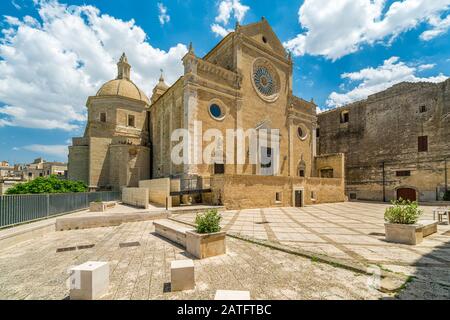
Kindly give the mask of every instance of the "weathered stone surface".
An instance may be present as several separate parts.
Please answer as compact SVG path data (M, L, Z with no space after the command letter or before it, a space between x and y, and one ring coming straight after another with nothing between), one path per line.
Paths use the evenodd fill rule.
M122 188L122 203L141 208L148 209L149 207L149 190L146 188Z
M422 220L418 221L418 224L423 226L423 237L427 237L438 232L438 227L437 229L438 223L438 221L428 220Z
M250 291L252 299L258 300L271 299L279 300L294 299L331 299L337 295L342 299L378 299L389 295L368 289L366 284L369 277L321 263L313 263L308 259L231 238L227 240L228 254L203 260L194 260L196 276L196 287L194 291L164 292L164 285L171 282L170 266L172 261L186 258L185 249L155 236L152 222L127 223L117 227L59 232L54 232L12 248L0 249L0 299L62 300L69 295L68 278L68 267L90 261L110 261L110 291L103 299L132 299L157 300L174 299L213 300L217 290L235 290ZM92 249L56 253L56 248L72 246L76 244L96 244ZM142 246L120 249L119 244L125 240L130 241L139 241Z
M109 285L109 275L110 271L108 262L87 261L86 263L70 269L70 300L95 300L100 298L108 293Z
M191 260L175 260L177 261L172 261L171 266L171 289L173 292L180 291L191 290L195 288L195 273L194 262Z
M449 157L450 143L450 80L440 83L400 83L384 91L371 96L365 100L319 114L320 137L318 141L318 150L320 154L333 153L344 153L346 158L346 194L360 200L383 200L383 180L385 189L386 201L397 199L399 189L412 189L411 193L420 201L430 201L441 200L445 184L445 157ZM426 152L419 152L418 139L423 136L428 137L428 147ZM349 123L341 123L340 119L342 112L348 112ZM446 183L450 184L450 174ZM383 162L385 175L383 179Z
M226 232L221 232L209 234L200 234L194 231L186 231L186 248L187 252L200 259L203 259L220 255L226 254Z
M186 232L193 229L192 228L188 228L182 225L166 220L160 220L154 222L155 230L156 233L161 236L181 245L186 248Z
M420 244L423 240L423 226L416 224L412 225L398 224L385 223L386 237L386 241L391 242L412 245Z

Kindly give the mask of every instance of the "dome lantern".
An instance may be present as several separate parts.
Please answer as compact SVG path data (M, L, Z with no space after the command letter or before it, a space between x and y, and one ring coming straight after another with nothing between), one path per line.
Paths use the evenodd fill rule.
M125 53L123 53L118 63L117 64L118 70L118 74L117 79L123 79L130 80L130 75L131 67L128 61L127 57Z

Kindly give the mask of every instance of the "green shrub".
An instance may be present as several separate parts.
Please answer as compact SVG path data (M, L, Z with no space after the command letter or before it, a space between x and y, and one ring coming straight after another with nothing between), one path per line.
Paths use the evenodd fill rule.
M32 194L55 193L68 193L87 192L88 188L83 182L66 180L61 180L55 175L47 177L40 177L28 182L18 184L11 188L7 190L6 194L10 195L25 194Z
M419 203L401 199L397 201L392 201L393 207L387 208L385 212L385 221L395 224L405 224L409 225L414 224L419 220L419 218L423 213L423 211L418 209L418 204Z
M444 201L450 201L450 190L448 191L446 191L443 198Z
M222 218L221 216L216 209L211 209L213 210L208 210L206 213L197 215L195 220L196 228L196 232L201 234L214 233L221 231L220 222Z

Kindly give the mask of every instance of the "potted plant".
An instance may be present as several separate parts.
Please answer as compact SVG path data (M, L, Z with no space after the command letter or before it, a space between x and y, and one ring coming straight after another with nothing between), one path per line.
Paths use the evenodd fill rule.
M391 242L413 245L421 243L423 239L423 225L417 223L420 217L424 212L418 209L418 203L407 200L400 199L400 200L392 202L393 206L386 209L384 218L386 222L385 227L386 241Z
M226 253L226 246L225 244L226 232L221 232L220 222L222 218L216 209L206 211L206 213L197 215L195 222L196 228L195 230L186 232L186 250L191 254L200 259L202 259L214 256L221 255Z

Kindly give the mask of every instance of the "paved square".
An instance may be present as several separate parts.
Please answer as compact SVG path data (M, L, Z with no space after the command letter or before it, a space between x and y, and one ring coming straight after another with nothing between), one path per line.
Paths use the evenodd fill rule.
M102 299L214 299L216 290L231 290L250 291L252 299L377 299L389 296L367 286L370 277L297 256L232 238L227 238L227 255L201 260L194 260L195 268L196 286L195 290L180 292L170 292L170 266L172 261L190 258L183 249L166 240L155 235L152 221L123 224L116 227L54 232L43 237L28 241L0 251L0 299L65 299L69 292L68 280L70 267L89 261L109 261L111 270L109 294ZM85 249L57 252L58 248L72 247L81 248L89 243L96 246ZM138 246L120 247L120 243L140 242Z
M379 265L390 270L414 276L425 281L430 285L437 282L442 288L443 294L450 298L450 234L450 225L438 225L438 233L424 239L422 244L415 246L388 243L384 239L384 211L389 205L385 204L354 202L333 204L324 204L299 208L276 208L229 211L224 212L222 224L225 231L229 233L285 245L308 251L314 254L324 254L332 257L350 261L358 261L370 264ZM192 223L195 214L173 215L176 220ZM432 220L432 211L435 207L423 206L424 214L422 218Z

